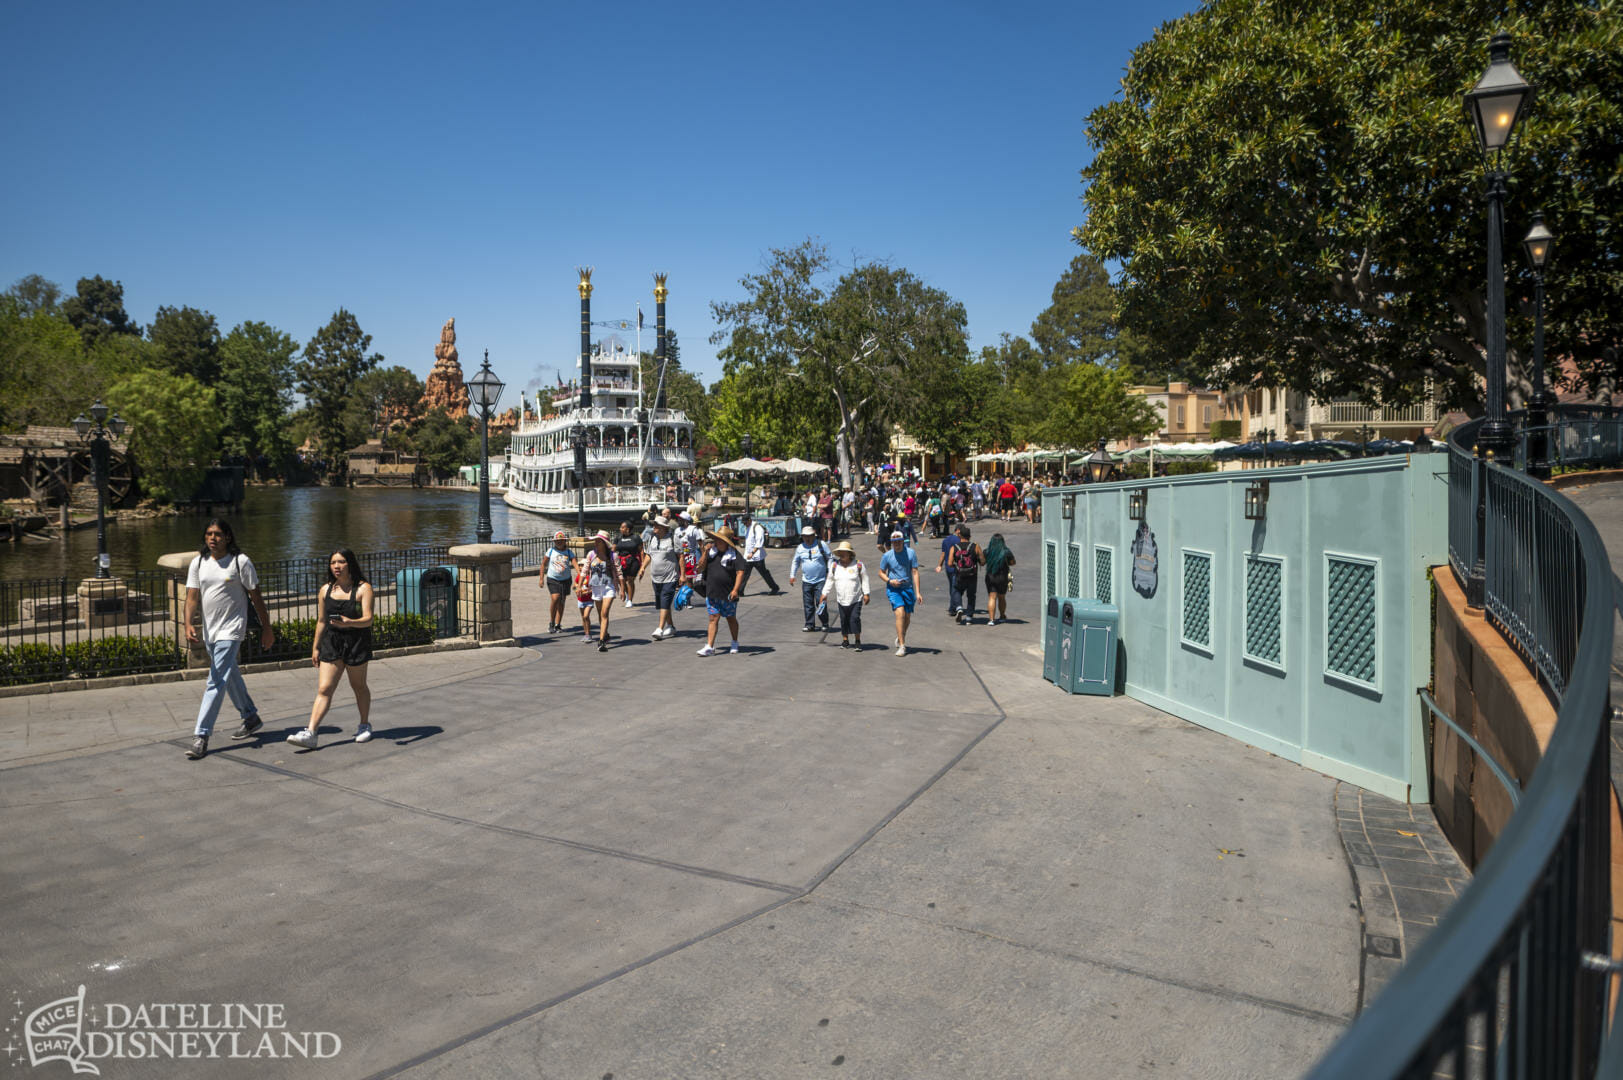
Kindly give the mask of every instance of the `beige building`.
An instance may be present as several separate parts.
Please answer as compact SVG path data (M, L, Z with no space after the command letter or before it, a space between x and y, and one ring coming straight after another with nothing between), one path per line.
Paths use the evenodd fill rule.
M1136 386L1129 388L1128 393L1145 398L1160 414L1161 420L1157 432L1148 439L1130 441L1119 444L1123 449L1154 442L1195 442L1208 440L1211 423L1224 418L1224 394L1217 390L1197 389L1185 382L1173 382L1163 386Z
M1404 407L1370 407L1353 398L1338 398L1327 401L1313 401L1300 392L1274 388L1253 388L1229 390L1224 396L1224 419L1240 422L1239 441L1249 441L1266 429L1278 440L1333 439L1357 442L1380 439L1413 440L1422 433L1429 435L1444 411L1434 399Z

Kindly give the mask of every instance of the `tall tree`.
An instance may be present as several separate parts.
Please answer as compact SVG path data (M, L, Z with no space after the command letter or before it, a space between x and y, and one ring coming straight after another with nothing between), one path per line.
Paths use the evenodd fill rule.
M205 385L213 386L219 375L221 335L215 317L210 313L186 306L181 307L159 306L147 335L157 348L162 363L172 373L190 376Z
M1539 92L1507 161L1513 180L1506 227L1511 295L1530 295L1527 272L1513 247L1537 207L1562 238L1548 278L1547 330L1550 354L1591 361L1623 336L1615 314L1623 305L1623 113L1611 88L1623 84L1620 0L1536 0L1508 6L1457 0L1396 0L1378 5L1342 0L1305 5L1284 0L1215 0L1168 24L1132 53L1120 98L1091 113L1086 134L1095 154L1083 172L1087 221L1075 234L1086 251L1121 263L1119 298L1123 323L1183 362L1183 373L1201 382L1281 384L1322 397L1349 393L1399 403L1415 398L1432 379L1459 400L1474 401L1485 343L1483 163L1460 100L1486 67L1489 35L1501 29L1513 34L1515 64ZM1521 368L1529 329L1520 305L1510 327L1511 369Z
M967 353L963 305L904 270L873 262L855 266L829 287L825 283L832 269L825 246L810 238L794 248L771 250L763 272L740 279L747 296L743 301L712 302L711 312L721 328L712 337L729 372L747 367L754 377L793 384L787 396L801 408L821 403L833 406L833 447L843 479L848 484L888 437L888 425L927 391L930 373L943 363Z
M425 384L409 369L397 365L385 368L380 367L366 373L357 380L354 394L351 399L355 416L350 433L356 440L387 435L395 429L407 427L420 414Z
M188 376L150 370L125 377L108 389L108 403L129 423L130 447L143 491L162 502L190 499L194 495L214 454L221 418L214 391Z
M346 469L346 453L345 410L358 379L384 359L379 353L368 354L372 338L362 331L354 315L341 307L326 325L313 336L305 347L303 357L295 366L298 391L304 395L315 418L319 454L328 462L329 476L340 477Z
M1099 362L1113 356L1113 340L1116 335L1115 298L1108 273L1100 261L1087 253L1078 253L1053 287L1050 306L1039 314L1031 328L1032 338L1048 365L1074 360Z
M109 281L97 275L90 278L78 279L76 295L61 303L61 311L80 334L87 348L92 347L109 334L139 336L142 329L130 320L123 304L123 287L120 281Z
M26 316L38 311L54 314L59 310L62 292L59 285L38 274L29 274L15 282L7 291L6 295L16 301L21 314Z
M293 337L262 322L245 321L233 329L219 346L219 373L215 385L225 425L222 447L227 453L246 457L258 467L263 465L278 473L292 449L287 420L292 401L293 357L299 349Z
M478 463L479 441L468 418L451 417L443 407L437 407L416 419L407 431L406 440L408 447L419 455L423 462L438 474L446 475L456 472L461 465Z

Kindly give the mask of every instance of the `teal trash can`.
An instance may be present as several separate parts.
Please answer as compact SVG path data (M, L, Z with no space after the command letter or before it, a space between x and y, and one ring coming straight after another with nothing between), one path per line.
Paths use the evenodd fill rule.
M1077 599L1063 602L1060 613L1058 685L1070 693L1111 696L1115 689L1119 625L1119 611L1115 605Z
M1061 606L1071 598L1050 597L1046 605L1043 626L1043 678L1052 683L1057 683L1059 676L1060 636Z
M435 638L453 637L458 635L457 615L458 569L455 565L401 570L396 573L396 597L397 609L400 613L427 615L435 622Z

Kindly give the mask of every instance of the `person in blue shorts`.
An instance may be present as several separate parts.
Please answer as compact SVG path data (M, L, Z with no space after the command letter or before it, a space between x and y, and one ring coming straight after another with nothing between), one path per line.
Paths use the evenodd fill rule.
M737 537L731 529L724 527L708 534L711 542L704 547L695 573L704 581L708 621L707 642L698 652L699 657L715 655L715 644L719 621L725 618L732 639L729 652L735 654L739 653L737 607L743 584L745 565L738 547Z
M880 561L880 575L885 581L888 599L895 614L897 656L906 656L905 635L921 588L916 554L906 546L904 534L898 529L890 533L890 548Z

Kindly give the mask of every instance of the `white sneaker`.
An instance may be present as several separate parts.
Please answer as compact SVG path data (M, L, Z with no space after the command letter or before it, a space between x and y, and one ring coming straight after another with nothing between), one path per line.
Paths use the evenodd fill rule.
M286 741L294 745L312 749L316 748L318 744L317 734L306 728L298 731L288 737Z
M999 620L993 619L989 619L986 625L989 626L996 626L998 621Z
M357 729L354 741L358 743L364 743L370 741L373 736L372 726L368 723L362 723Z
M740 651L739 643L737 641L733 641L728 651L731 654L738 654Z
M905 644L899 644L896 650L896 655L900 657L906 655L907 651Z
M707 645L697 650L697 655L703 657L713 656L715 653L714 647Z

